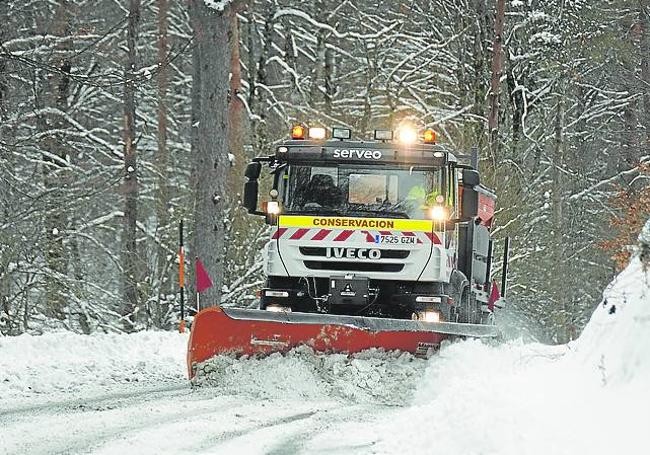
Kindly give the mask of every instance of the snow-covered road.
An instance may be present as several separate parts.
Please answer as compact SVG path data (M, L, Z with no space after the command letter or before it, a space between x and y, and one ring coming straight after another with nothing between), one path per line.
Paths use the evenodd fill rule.
M336 402L315 402L288 400L268 400L261 403L251 397L215 395L206 391L192 391L183 386L158 389L142 389L137 392L96 396L89 400L65 400L52 403L47 407L14 408L4 412L0 418L3 453L30 454L74 453L128 453L149 454L172 453L295 453L304 445L304 434L316 434L332 422L372 415L377 408L371 405L342 405Z
M103 369L119 360L95 362L95 370L76 366L79 376L70 390L58 381L47 382L58 375L21 377L21 387L8 387L17 377L4 378L4 397L0 402L0 453L15 454L92 453L98 454L231 453L272 454L315 453L406 453L471 453L570 453L607 453L606 449L626 448L622 453L632 453L645 424L640 415L633 419L625 413L642 411L642 405L630 408L630 397L620 395L620 390L604 390L596 377L589 381L565 360L566 348L519 343L493 347L470 341L448 346L438 357L425 361L402 355L371 353L351 359L341 356L317 356L305 350L259 360L236 361L220 357L210 364L215 371L197 387L191 388L183 375L183 341L178 334L151 334L138 340L140 349L158 349L159 357L143 364L126 355L122 368ZM112 345L114 354L132 354L132 350L115 348L118 343L132 343L134 336L97 336L93 343L96 348L103 342ZM59 359L73 372L70 353L56 335L49 335L51 348L60 341ZM167 344L177 350L177 364L160 350L160 338L180 338ZM603 425L617 437L593 429ZM78 350L86 338L80 337L76 344ZM647 405L648 394L638 397Z
M428 361L394 353L368 352L349 358L343 355L317 355L303 348L282 356L240 360L218 357L204 366L208 373L193 389L186 381L184 359L187 337L174 333L150 332L127 335L74 335L66 333L0 338L0 454L46 454L69 453L117 454L214 454L373 453L506 454L647 454L646 428L650 417L650 281L636 260L606 292L606 298L576 344L555 347L514 340L495 347L471 340L452 344Z
M356 425L405 405L410 399L414 384L424 371L427 362L401 354L368 353L351 360L342 355L318 356L306 350L298 350L286 356L275 355L266 359L237 361L229 358L218 358L208 366L219 369L201 382L198 387L191 387L185 376L184 360L186 337L175 333L144 333L132 335L95 335L88 337L64 333L0 339L0 454L105 453L159 454L164 453L298 453L306 447L311 438L344 421ZM329 452L349 453L356 448L336 443Z

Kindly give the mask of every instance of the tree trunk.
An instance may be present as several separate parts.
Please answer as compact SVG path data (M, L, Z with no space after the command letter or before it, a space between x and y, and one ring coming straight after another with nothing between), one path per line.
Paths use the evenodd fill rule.
M325 73L325 86L324 103L326 115L330 116L332 115L333 101L335 94L335 79L336 71L334 50L330 49L326 49L325 54L325 65L324 69Z
M247 73L246 78L248 82L248 98L247 100L249 108L252 112L255 112L256 92L257 63L256 56L257 49L256 40L256 25L253 13L251 11L246 17L247 21L246 32L247 61ZM253 123L253 133L254 131L254 120Z
M201 298L201 307L219 304L223 282L224 233L225 229L224 220L225 199L229 166L228 149L228 101L230 54L230 44L228 40L228 31L230 7L226 5L221 11L209 7L201 0L189 0L190 16L195 40L194 55L194 78L196 101L193 106L199 110L194 117L198 123L196 144L192 154L194 158L196 185L194 205L193 257L201 258L215 286L204 292Z
M45 152L42 159L46 164L43 168L44 185L51 194L44 220L46 242L44 250L44 255L49 271L46 278L46 314L57 319L66 319L65 276L67 272L68 264L64 240L68 222L68 214L65 209L65 196L64 192L66 175L65 168L69 151L62 131L65 126L62 116L55 112L43 115L38 124L42 132L57 131L46 136L42 145ZM47 79L45 83L44 106L64 112L68 111L68 98L70 90L70 79L71 63L69 56L71 47L70 36L72 6L68 0L59 0L56 5L55 15L51 32L55 41L52 57L49 64L58 70L47 74Z
M267 95L266 90L258 86L269 86L269 75L267 69L267 62L271 54L273 47L273 29L275 22L274 17L275 11L272 7L267 14L263 34L263 46L256 65L257 68L254 98L252 106L256 107L257 111L252 111L259 116L259 120L254 123L253 134L254 151L255 155L259 155L265 152L269 134L268 118L266 101Z
M124 292L125 306L122 313L127 317L124 322L127 329L133 329L138 318L139 303L138 292L138 278L137 235L136 229L137 215L138 187L135 118L135 68L137 60L137 50L138 28L140 17L140 0L130 0L127 30L127 56L124 74L125 79L124 88L124 174L123 190L125 198L123 245Z
M639 156L646 155L650 152L650 0L640 0L640 15L641 37L640 49L641 51L641 87L643 104L643 108L640 112L640 119L645 130L645 139L642 145L642 149Z
M488 128L490 140L490 152L492 161L496 162L498 151L498 128L500 81L502 70L502 62L503 58L502 47L502 38L504 26L505 6L505 0L497 0L495 23L495 33L493 47L491 84L490 91L490 109L488 119Z
M156 307L153 312L155 325L160 327L165 313L163 306L166 300L166 296L171 293L171 281L168 276L168 266L167 253L164 247L169 227L169 199L168 168L169 154L167 144L167 106L166 101L168 86L168 64L167 60L168 46L168 0L158 0L158 61L159 65L157 95L158 108L157 151L156 161L158 173L158 184L156 202L157 226L157 237L161 245L158 249L157 258L156 275L159 281L158 297Z
M561 170L564 163L563 157L564 149L564 90L563 82L560 82L561 86L558 97L557 111L555 118L553 147L551 165L551 172L552 186L551 193L552 211L551 215L552 227L553 250L555 254L556 273L561 277L565 258L566 246L564 240L564 213L563 198L565 181ZM556 300L557 307L555 317L556 323L557 343L569 342L567 310L567 299L566 290L561 285L552 290Z
M244 152L244 119L243 104L239 97L241 90L240 42L239 23L237 16L239 9L239 4L235 4L231 9L229 16L229 37L231 45L230 67L229 110L228 119L229 117L229 150L233 155L232 171L230 173L230 184L235 204L241 191L241 185L244 168L247 162L247 158Z
M487 12L486 11L486 0L473 0L475 11L475 25L474 29L475 33L473 44L473 67L474 71L473 78L470 90L474 95L472 113L478 118L484 118L485 112L485 108L484 104L485 98L485 88L484 90L485 79L484 75L485 69L485 52L484 45L486 34L485 28ZM477 122L472 142L482 148L485 141L484 137L485 129L483 122Z
M316 55L316 60L313 65L311 73L310 104L312 108L316 109L321 98L321 90L320 85L325 66L326 46L326 40L325 31L319 30L317 34Z

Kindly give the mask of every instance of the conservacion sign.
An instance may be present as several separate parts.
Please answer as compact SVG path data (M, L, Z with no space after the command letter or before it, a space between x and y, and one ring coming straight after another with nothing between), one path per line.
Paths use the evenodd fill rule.
M394 219L372 218L336 217L310 216L285 216L279 217L279 227L286 227L313 228L325 228L359 230L363 229L376 230L392 230L416 232L432 232L432 220L426 220Z

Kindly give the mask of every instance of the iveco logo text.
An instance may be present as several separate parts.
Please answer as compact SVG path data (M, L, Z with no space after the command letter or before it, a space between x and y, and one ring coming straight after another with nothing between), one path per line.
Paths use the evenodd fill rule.
M333 153L333 158L350 158L367 159L371 159L378 160L382 158L382 152L378 150L351 149L350 149L335 149Z
M327 247L326 250L326 257L331 258L362 259L368 259L377 260L381 258L381 251L378 249L356 248L349 248Z

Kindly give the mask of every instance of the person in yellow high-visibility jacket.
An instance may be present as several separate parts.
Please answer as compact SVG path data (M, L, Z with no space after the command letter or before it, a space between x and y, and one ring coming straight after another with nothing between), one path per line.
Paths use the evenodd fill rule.
M420 211L425 211L436 203L436 197L442 193L435 190L428 193L423 185L414 185L409 191L406 197L407 202L413 211L422 210Z

